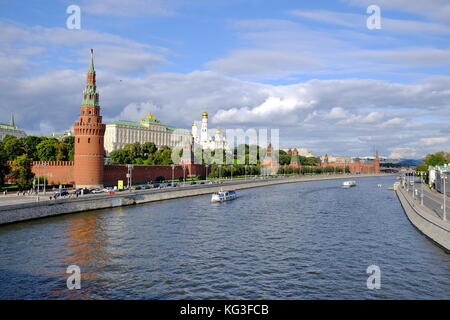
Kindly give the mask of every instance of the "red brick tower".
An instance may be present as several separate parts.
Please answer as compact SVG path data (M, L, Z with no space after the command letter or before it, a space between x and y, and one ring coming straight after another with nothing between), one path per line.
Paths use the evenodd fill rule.
M374 160L374 173L380 173L380 160L378 151L376 151L376 156Z
M100 116L99 95L96 90L96 74L94 69L93 56L93 51L91 48L91 59L89 69L87 75L87 80L86 87L83 93L83 101L80 109L80 113L74 126L75 139L74 162L74 178L76 187L95 188L99 188L103 187L104 153L104 142L105 124L102 123L102 117Z

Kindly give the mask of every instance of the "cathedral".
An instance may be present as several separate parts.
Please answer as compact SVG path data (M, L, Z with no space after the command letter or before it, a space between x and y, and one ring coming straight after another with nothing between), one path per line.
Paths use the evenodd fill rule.
M192 125L192 132L193 142L198 145L200 145L202 149L208 149L213 150L220 149L229 150L229 145L226 139L223 135L221 129L216 129L214 136L210 137L208 130L208 113L203 111L200 131L199 135L198 125L195 121Z

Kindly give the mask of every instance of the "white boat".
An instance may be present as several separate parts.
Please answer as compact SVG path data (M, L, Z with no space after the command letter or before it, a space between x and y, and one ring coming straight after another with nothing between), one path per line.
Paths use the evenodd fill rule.
M211 202L221 202L233 200L237 198L237 195L235 191L226 191L220 190L220 191L213 194L212 193Z
M352 181L354 180L350 181L345 181L342 183L342 187L344 188L348 188L356 186L356 181Z

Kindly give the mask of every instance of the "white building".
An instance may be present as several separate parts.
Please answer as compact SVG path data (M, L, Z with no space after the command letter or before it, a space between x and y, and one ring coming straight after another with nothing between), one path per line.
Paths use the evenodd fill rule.
M0 123L0 141L2 141L6 135L9 135L14 136L18 138L27 137L26 133L22 130L20 130L18 126L16 126L14 121L14 117L12 114L11 117L10 124L4 124Z
M192 136L195 143L199 145L204 149L208 149L212 150L219 149L223 149L227 150L229 147L228 143L226 139L223 135L221 129L216 129L214 136L210 137L208 130L208 113L203 111L200 131L200 135L197 123L195 121L192 125Z
M142 144L148 142L152 142L159 148L166 146L173 148L180 143L186 144L191 143L192 139L191 133L187 130L176 130L176 137L174 134L175 128L163 124L151 114L149 114L138 122L127 121L119 120L106 125L104 140L104 147L108 154L115 150L124 148L126 145L138 142Z

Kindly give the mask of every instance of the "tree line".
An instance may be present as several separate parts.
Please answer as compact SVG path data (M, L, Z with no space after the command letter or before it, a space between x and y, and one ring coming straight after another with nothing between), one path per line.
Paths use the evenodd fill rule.
M446 164L450 163L450 152L449 152L440 151L432 154L428 154L421 160L425 163L420 165L416 166L416 171L428 171L428 167L431 166L442 166Z
M54 138L35 136L29 136L20 138L10 135L6 135L0 143L0 187L3 187L5 183L5 178L8 174L17 181L18 188L22 190L29 189L32 184L34 176L31 170L33 161L73 161L74 151L74 136L65 137L61 140ZM12 165L7 165L9 161Z

